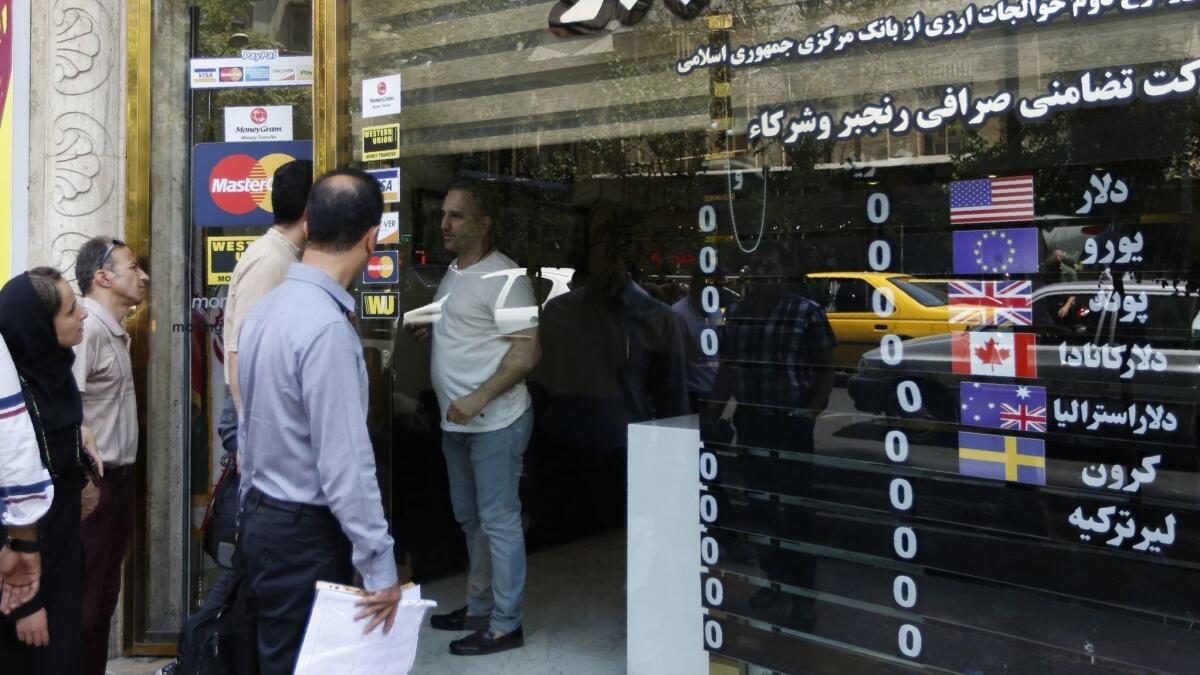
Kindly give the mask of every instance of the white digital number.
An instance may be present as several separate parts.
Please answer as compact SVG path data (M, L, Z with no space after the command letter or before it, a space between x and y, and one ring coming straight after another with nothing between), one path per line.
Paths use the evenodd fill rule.
M710 649L720 649L723 645L723 632L721 626L715 621L709 620L705 622L704 631L704 637L706 646Z
M872 193L869 197L867 203L867 217L872 224L880 225L886 222L890 216L890 200L885 193Z
M916 606L917 598L917 586L915 581L910 577L906 575L900 575L895 578L893 585L893 596L896 604L903 608L911 609Z
M883 318L887 318L893 315L896 310L896 306L894 292L889 288L876 288L872 296L872 308L877 317Z
M717 313L720 308L720 297L718 289L712 286L707 286L702 290L701 299L701 304L702 308L706 313L711 314Z
M868 261L872 270L879 272L885 271L890 267L892 255L890 244L886 241L882 240L876 240L870 244L868 251Z
M700 505L700 514L703 521L707 523L712 523L717 520L718 512L718 504L714 496L707 494L701 496Z
M889 493L892 505L896 509L902 511L908 511L913 506L913 492L911 484L906 479L900 478L896 478L891 481L889 488Z
M904 656L911 658L915 658L919 656L922 650L922 636L918 628L910 624L905 624L900 627L898 637L898 645L901 652Z
M712 566L717 564L719 560L719 546L716 540L706 535L702 540L701 552L702 560L705 565Z
M701 232L708 233L714 232L717 227L717 212L714 206L710 205L705 205L699 210L698 224Z
M700 455L700 472L702 479L710 481L716 479L718 471L718 462L717 458L713 453L705 452Z
M904 352L903 342L898 335L890 334L884 337L881 341L881 356L885 364L891 366L897 366L901 364L903 360Z
M711 328L707 328L702 331L700 336L701 350L707 356L716 356L718 352L719 343L717 334L715 330Z
M705 274L711 274L716 271L718 264L718 257L716 249L710 246L704 246L699 253L699 262L701 271Z
M715 607L720 607L723 602L723 587L719 579L715 577L710 577L705 580L704 589L705 599L710 606Z
M898 385L897 390L897 395L901 409L909 413L915 413L922 408L923 402L921 392L917 384L911 380L905 380Z
M903 431L897 430L890 430L885 437L885 448L888 458L894 462L899 463L903 463L907 461L909 453L909 444L907 436Z
M894 549L897 555L909 561L916 556L917 550L917 538L915 533L911 527L904 526L898 527L894 530L893 539Z

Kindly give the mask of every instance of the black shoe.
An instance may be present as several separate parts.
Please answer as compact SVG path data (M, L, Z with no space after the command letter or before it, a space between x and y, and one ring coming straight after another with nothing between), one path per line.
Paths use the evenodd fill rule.
M489 626L489 616L468 615L468 607L464 606L456 610L445 614L431 616L431 628L448 631L486 631Z
M519 627L505 635L493 636L491 632L486 630L478 631L464 638L450 642L449 651L455 655L487 655L521 647L524 645L523 634L523 629Z

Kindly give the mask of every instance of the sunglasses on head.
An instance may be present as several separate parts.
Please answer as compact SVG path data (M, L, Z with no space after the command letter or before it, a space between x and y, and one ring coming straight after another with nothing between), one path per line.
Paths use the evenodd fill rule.
M119 239L113 238L98 263L98 268L104 268L105 265L115 248L120 247L126 247L127 245Z

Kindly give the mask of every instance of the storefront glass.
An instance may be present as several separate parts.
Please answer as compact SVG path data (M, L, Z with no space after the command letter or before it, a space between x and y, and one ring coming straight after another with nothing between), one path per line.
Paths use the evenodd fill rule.
M437 315L433 297L453 257L441 238L442 197L454 180L485 183L495 195L496 246L517 263L504 277L535 287L538 307L499 304L496 320L537 327L544 357L528 381L536 420L522 482L527 542L534 551L604 533L650 531L666 543L672 523L637 520L625 511L627 468L658 447L634 444L630 425L699 413L698 472L655 475L663 492L696 484L697 514L695 636L715 658L788 673L902 672L1189 672L1200 659L1193 588L1197 575L1197 386L1200 375L1200 290L1196 288L1200 40L1194 2L1180 0L1041 2L748 2L580 0L576 3L348 0L348 50L336 55L348 120L340 132L357 165L383 171L390 195L378 266L357 285L373 392L372 429L400 555L416 579L461 569L465 553L450 505L428 349L401 328L405 313ZM625 593L653 593L631 575Z
M268 182L276 167L294 158L311 159L312 121L311 13L288 1L251 3L205 0L192 13L194 60L189 64L192 197L188 249L180 254L190 260L189 303L169 330L190 337L190 452L187 458L189 521L186 588L189 610L199 609L222 568L206 549L203 531L215 488L230 466L236 427L226 410L229 389L226 383L224 319L231 274L242 252L272 224ZM221 563L229 564L227 546Z

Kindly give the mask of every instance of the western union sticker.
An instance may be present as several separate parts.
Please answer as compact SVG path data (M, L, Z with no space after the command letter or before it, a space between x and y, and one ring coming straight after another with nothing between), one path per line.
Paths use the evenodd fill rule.
M362 134L362 161L374 161L399 158L399 123L387 125L364 127Z
M361 319L391 319L400 317L398 293L392 292L361 292L359 300L360 314Z
M215 236L206 238L207 285L229 285L235 267L242 254L250 244L260 237L254 236Z

